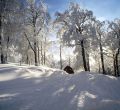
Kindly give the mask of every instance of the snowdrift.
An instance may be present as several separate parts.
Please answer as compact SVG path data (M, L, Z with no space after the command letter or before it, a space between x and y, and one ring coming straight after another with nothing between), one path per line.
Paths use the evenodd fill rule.
M68 74L65 72L60 70L43 67L25 66L20 66L0 65L0 110L120 110L120 78L116 78L116 77L99 74L84 72L73 74Z

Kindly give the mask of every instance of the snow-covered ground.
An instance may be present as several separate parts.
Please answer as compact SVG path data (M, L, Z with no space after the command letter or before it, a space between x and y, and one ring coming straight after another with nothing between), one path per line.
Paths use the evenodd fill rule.
M105 75L86 72L83 72L72 75L70 75L60 70L43 67L25 66L4 65L0 65L0 110L120 110L120 78L116 78L112 76L105 76Z

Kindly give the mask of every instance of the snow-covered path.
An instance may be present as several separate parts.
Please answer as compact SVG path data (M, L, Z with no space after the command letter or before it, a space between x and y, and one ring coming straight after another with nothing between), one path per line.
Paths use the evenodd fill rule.
M120 78L116 78L111 76L106 76L98 74L90 73L86 72L82 72L78 74L73 75L69 75L64 72L59 70L42 67L38 67L30 66L32 67L22 66L13 66L5 65L7 66L0 65L0 110L120 110Z

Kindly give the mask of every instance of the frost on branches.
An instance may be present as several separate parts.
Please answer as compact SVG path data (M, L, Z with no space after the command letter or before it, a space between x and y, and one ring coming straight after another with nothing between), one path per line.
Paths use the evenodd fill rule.
M93 32L92 24L91 26L91 21L94 20L93 14L92 11L81 9L79 5L75 3L71 3L69 7L69 9L62 13L57 12L56 15L56 20L54 22L57 24L61 25L61 28L63 28L62 33L62 38L65 45L70 46L75 46L80 45L81 49L81 51L83 62L83 66L85 71L89 71L89 67L87 63L88 63L87 58L86 58L88 53L89 54L86 50L86 44L87 46L89 41L89 37L90 37L95 33L91 33Z

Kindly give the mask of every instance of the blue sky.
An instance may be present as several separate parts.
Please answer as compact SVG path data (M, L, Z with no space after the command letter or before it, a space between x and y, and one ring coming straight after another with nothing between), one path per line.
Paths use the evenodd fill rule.
M47 2L49 10L52 16L53 16L56 11L62 11L66 9L67 9L68 5L70 1L74 1L78 3L83 7L85 8L93 11L95 17L96 16L98 19L103 20L107 19L109 20L113 20L115 18L120 18L120 0L44 0Z

